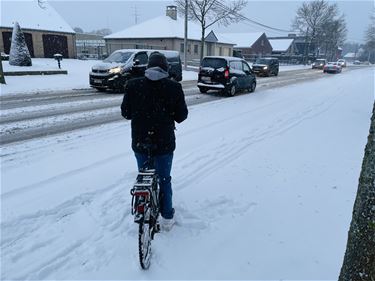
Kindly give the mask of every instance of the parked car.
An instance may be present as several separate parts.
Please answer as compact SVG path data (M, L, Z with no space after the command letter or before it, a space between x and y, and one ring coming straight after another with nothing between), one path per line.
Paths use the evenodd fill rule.
M144 76L144 73L148 63L148 59L151 54L156 51L164 54L166 57L169 64L169 74L171 78L177 81L182 81L182 66L179 52L175 51L157 50L127 49L122 49L114 52L102 62L93 66L89 76L90 86L100 91L104 91L107 89L118 91L123 91L126 81L132 78Z
M312 67L312 69L323 69L326 64L327 64L327 60L325 59L317 59L313 62Z
M358 60L356 60L352 63L355 65L360 65L362 63Z
M341 59L340 59L336 62L338 62L338 65L339 63L341 67L346 67L347 66L346 61L347 60Z
M278 75L279 69L279 62L277 58L257 58L255 62L252 66L254 72L258 75L269 76L272 74L276 76Z
M339 73L343 70L342 69L341 65L337 62L329 62L324 66L323 71L325 73Z
M254 91L256 87L256 77L253 71L246 61L240 58L235 57L213 56L205 56L200 65L197 85L201 93L205 93L209 90L217 90L229 96L233 96L240 90L246 90L250 92Z

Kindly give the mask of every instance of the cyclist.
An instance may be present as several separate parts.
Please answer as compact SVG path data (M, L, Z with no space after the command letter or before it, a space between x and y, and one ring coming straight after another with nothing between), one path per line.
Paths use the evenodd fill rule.
M161 201L160 200L161 220L161 225L164 230L170 230L174 223L174 209L172 205L172 200L171 171L173 155L175 148L175 122L179 123L183 121L187 118L188 112L182 88L180 84L168 78L168 63L166 57L159 52L155 52L150 55L146 71L144 77L132 79L128 81L125 87L125 92L121 108L122 116L127 119L131 120L132 138L132 147L137 161L138 169L142 169L147 162L148 156L146 148L149 142L151 142L151 153L155 170L158 175L159 180Z

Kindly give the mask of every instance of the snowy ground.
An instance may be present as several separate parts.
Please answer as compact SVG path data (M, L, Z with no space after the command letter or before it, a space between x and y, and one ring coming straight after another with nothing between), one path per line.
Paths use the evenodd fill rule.
M89 73L93 65L99 62L95 60L86 60L64 59L61 63L62 69L68 71L68 75L56 75L34 76L5 76L7 85L1 85L0 95L3 95L19 93L30 93L40 91L60 90L81 89L90 88L89 83ZM31 67L17 67L9 65L8 61L3 62L4 71L14 71L37 70L58 70L57 62L53 59L40 59L36 58L32 60L33 64ZM197 79L197 73L193 71L183 71L183 80L185 81ZM299 69L310 68L310 66L296 65L290 66L280 66L280 71L285 71Z
M177 147L172 171L177 224L171 232L157 235L153 243L153 255L151 268L144 272L138 267L137 248L137 230L130 214L130 188L136 175L136 163L130 148L130 125L126 121L38 140L2 147L1 152L1 231L1 279L67 279L71 280L120 279L260 279L337 280L345 249L352 208L356 192L363 154L367 138L374 95L374 69L367 68L334 75L328 75L321 79L282 88L262 91L190 107L189 119L177 126Z

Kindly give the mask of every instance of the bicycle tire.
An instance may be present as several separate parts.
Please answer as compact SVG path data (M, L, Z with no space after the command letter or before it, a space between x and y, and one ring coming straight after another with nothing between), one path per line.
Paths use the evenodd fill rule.
M150 265L151 257L151 247L152 233L151 235L152 230L149 223L146 223L143 221L139 223L138 246L139 250L139 258L142 269L148 269Z

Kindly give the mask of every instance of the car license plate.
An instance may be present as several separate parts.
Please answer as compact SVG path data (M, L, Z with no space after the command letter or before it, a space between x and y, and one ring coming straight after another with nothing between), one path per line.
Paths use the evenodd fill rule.
M100 79L94 79L93 82L95 83L102 84L102 80Z
M207 82L211 82L211 78L210 77L202 76L201 79L202 81Z

